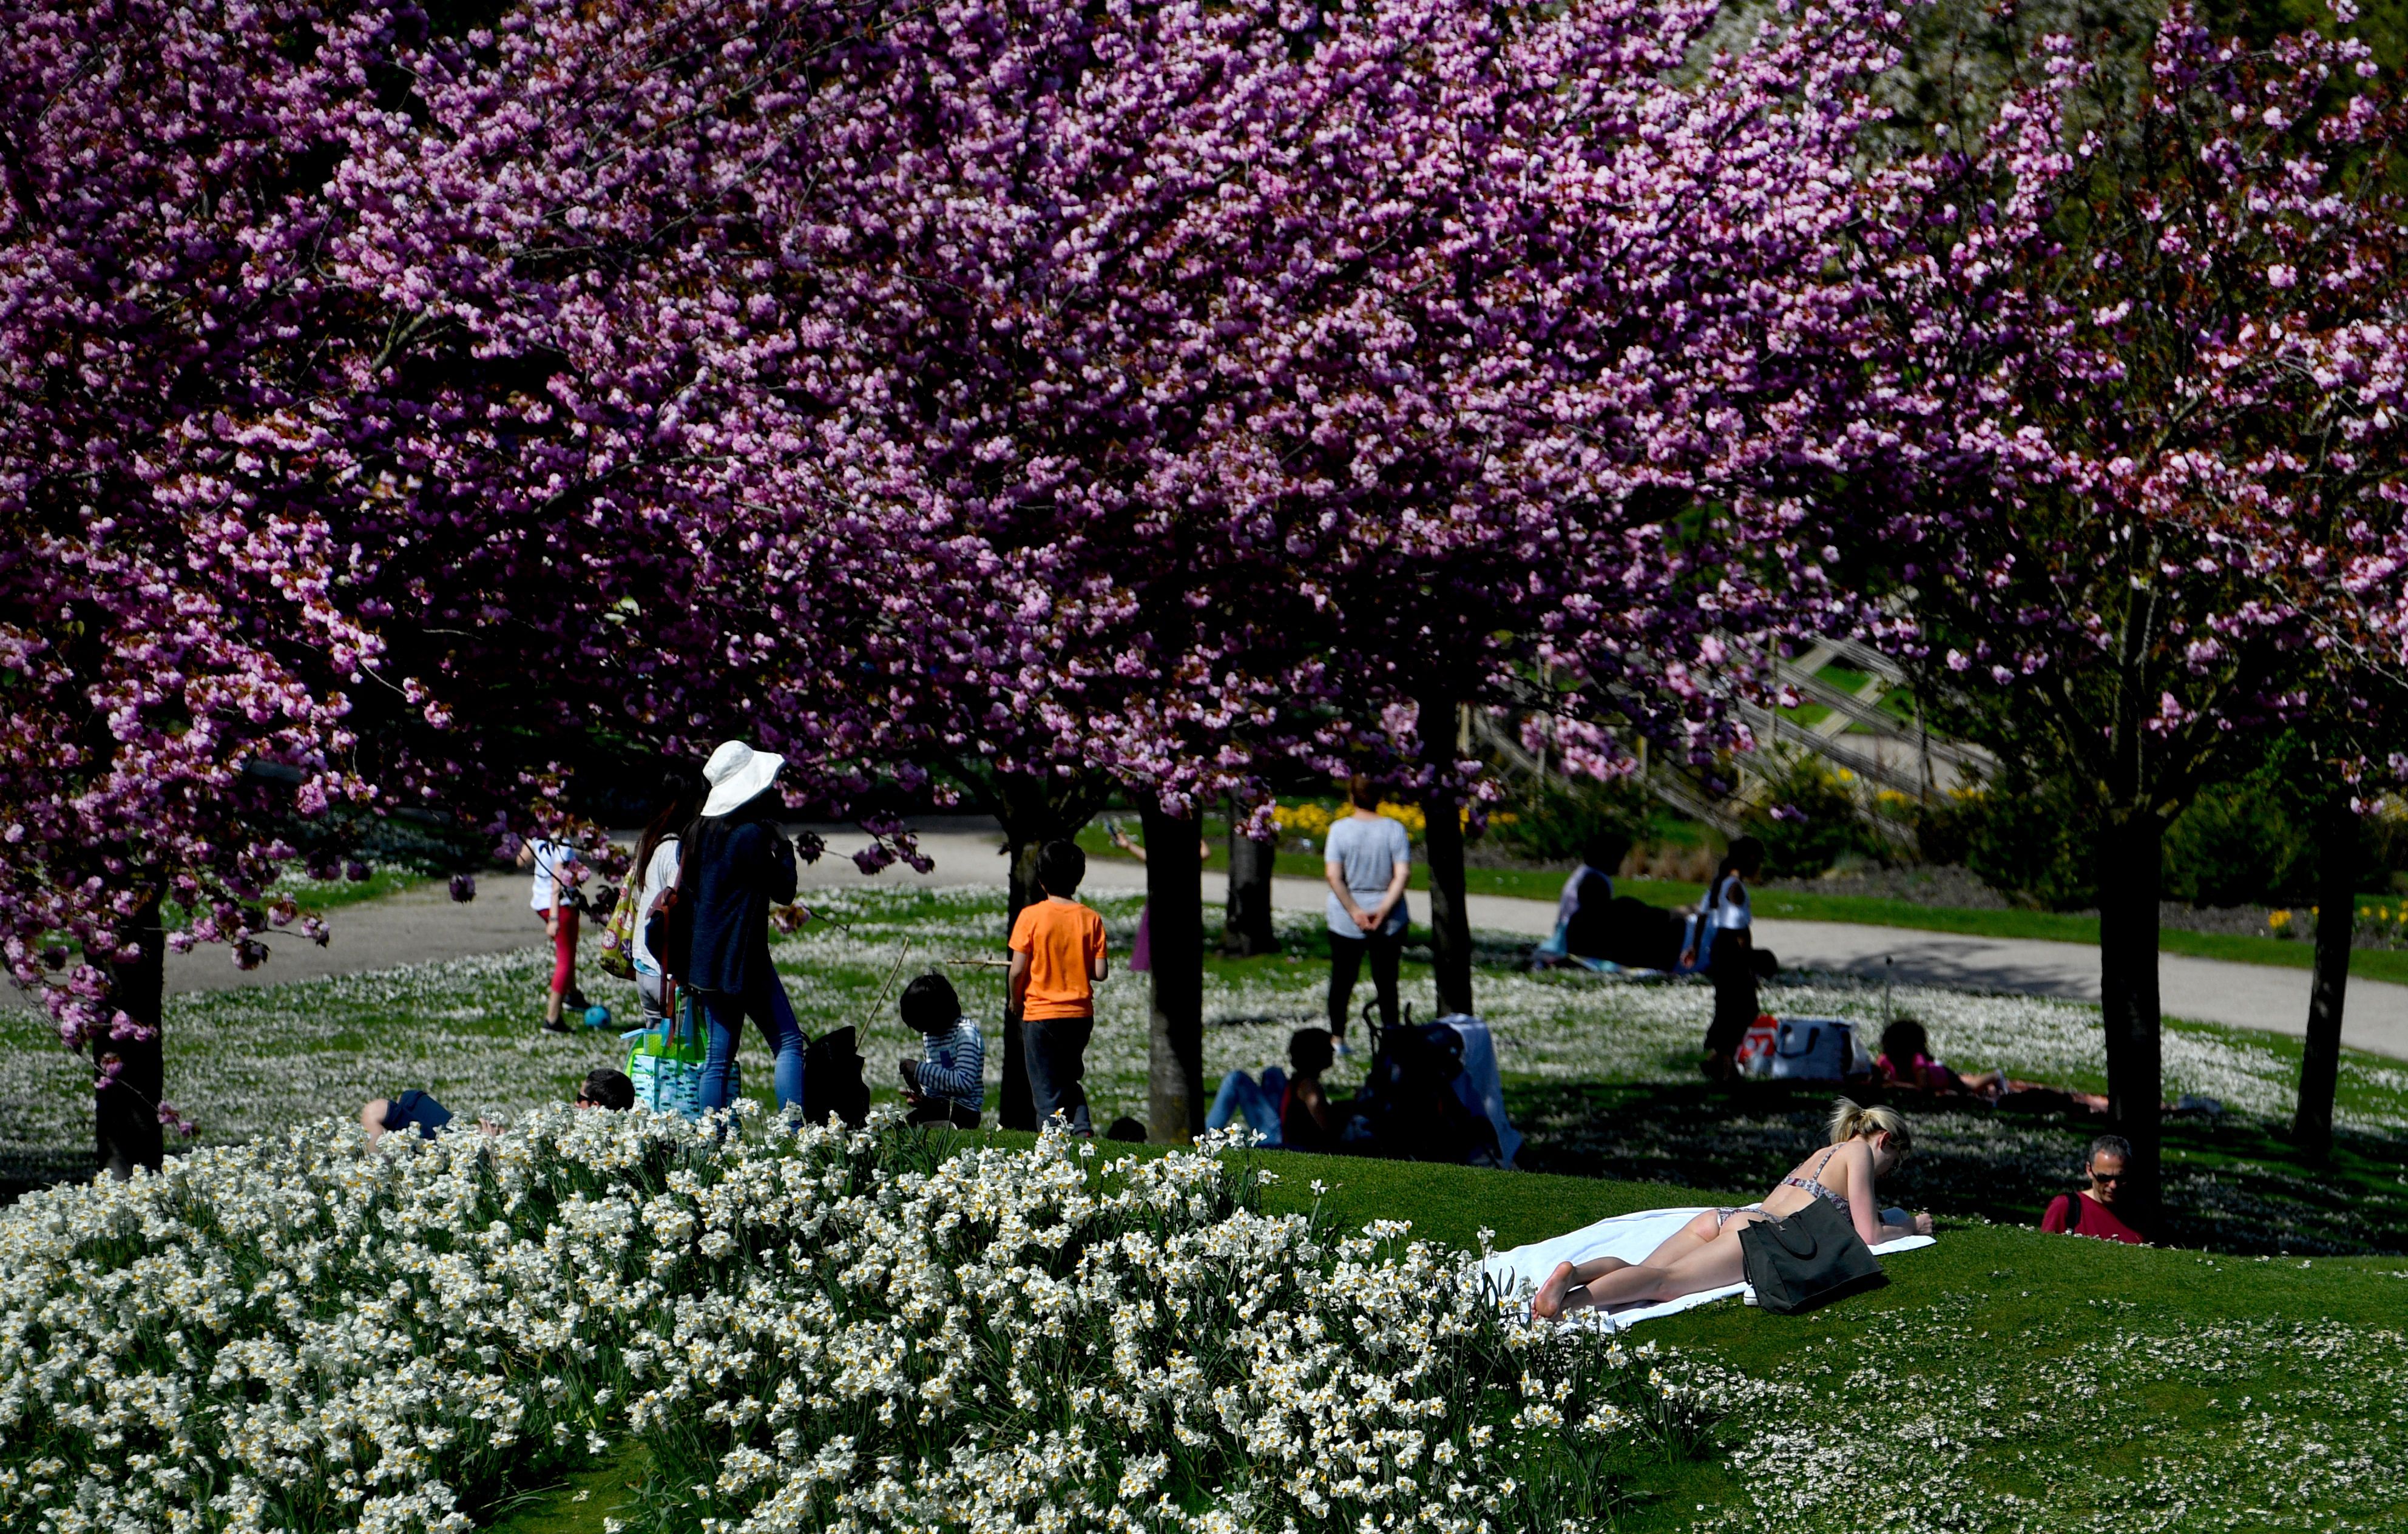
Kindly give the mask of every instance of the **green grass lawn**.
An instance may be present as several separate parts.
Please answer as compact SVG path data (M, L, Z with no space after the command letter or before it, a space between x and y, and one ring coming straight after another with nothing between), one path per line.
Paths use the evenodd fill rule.
M1633 1438L1616 1464L1623 1492L1617 1530L2071 1530L2408 1528L2408 1270L2398 1258L2236 1259L2172 1250L2139 1250L1943 1217L1937 1246L1887 1259L1887 1286L1809 1315L1780 1318L1727 1300L1630 1332L1684 1398L1683 1431L1669 1439ZM1759 1186L1710 1188L1262 1153L1277 1179L1262 1196L1266 1212L1320 1211L1341 1229L1377 1219L1412 1221L1414 1237L1470 1250L1485 1232L1499 1250L1634 1210L1756 1197ZM502 1527L515 1534L599 1534L644 1476L641 1452L624 1450L521 1505Z

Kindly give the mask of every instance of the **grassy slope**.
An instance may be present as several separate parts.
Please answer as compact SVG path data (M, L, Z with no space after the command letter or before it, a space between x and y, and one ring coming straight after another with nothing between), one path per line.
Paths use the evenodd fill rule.
M2045 1387L2050 1358L2114 1350L2133 1331L2135 1299L2158 1329L2292 1322L2396 1329L2408 1291L2397 1258L2254 1261L2048 1237L2031 1229L1942 1222L1938 1246L1890 1259L1887 1287L1805 1317L1777 1317L1729 1301L1651 1324L1634 1336L1768 1380L1793 1379L1802 1357L1829 1356L1846 1369L1872 1364L1901 1379L1945 1368L1961 1389L1967 1362L2003 1396ZM1346 1158L1266 1154L1264 1163L1279 1175L1264 1197L1270 1212L1309 1211L1323 1181L1322 1209L1344 1229L1376 1219L1411 1219L1415 1237L1469 1249L1487 1228L1498 1250L1550 1237L1607 1216L1652 1207L1742 1201L1750 1193ZM2141 1441L2103 1448L2111 1459L2157 1453L2179 1437L2201 1454L2256 1428L2279 1392L2312 1383L2286 1370L2220 1374L2213 1385L2158 1392L2128 1407ZM1748 1489L1726 1452L1751 1426L1736 1418L1694 1456L1637 1453L1624 1468L1632 1494L1627 1529L1685 1529L1699 1508L1734 1507ZM502 1527L513 1534L600 1534L603 1517L619 1508L645 1469L639 1452L627 1450L526 1501ZM1976 1472L2047 1501L2061 1489L2014 1480L2026 1458L2092 1453L2096 1422L2042 1412L1997 1415ZM2259 1415L2245 1417L2235 1403L2245 1387L2264 1397ZM1025 1145L1033 1137L990 1132L989 1140Z
M1931 907L1902 899L1768 889L1754 896L1757 914L1771 919L1859 924L2007 939L2028 939L2095 945L2100 939L2097 918L2023 909L1991 910ZM2160 950L2168 953L2302 969L2313 966L2313 943L2267 938L2165 929L2160 934ZM1560 895L1565 874L1550 869L1472 867L1465 873L1468 893L1555 901ZM1616 891L1669 909L1694 904L1703 893L1700 885L1679 882L1632 879L1616 881ZM2352 954L2353 976L2408 984L2408 952L2360 950ZM1323 875L1321 860L1308 853L1280 853L1276 863L1279 875L1317 880ZM1091 856L1122 857L1096 832L1088 850ZM1427 867L1414 865L1410 888L1426 891ZM2361 905L2399 904L2397 896L2364 896Z

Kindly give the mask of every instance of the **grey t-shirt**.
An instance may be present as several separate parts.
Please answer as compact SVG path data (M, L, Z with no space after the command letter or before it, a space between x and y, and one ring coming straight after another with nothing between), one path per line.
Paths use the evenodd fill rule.
M1397 866L1410 866L1410 839L1401 823L1383 817L1369 822L1350 815L1332 824L1326 839L1325 864L1340 867L1342 880L1359 908L1374 910L1384 895ZM1328 930L1333 934L1359 939L1365 936L1333 892L1326 903ZM1392 935L1403 931L1409 924L1408 900L1400 898L1381 931Z

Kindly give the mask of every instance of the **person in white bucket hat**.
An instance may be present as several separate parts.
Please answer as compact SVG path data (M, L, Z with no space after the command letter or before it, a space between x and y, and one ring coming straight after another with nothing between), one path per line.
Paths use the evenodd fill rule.
M795 849L775 824L784 805L775 785L785 758L731 740L715 750L703 770L710 790L681 868L681 904L691 903L690 940L682 945L683 982L697 996L708 1025L708 1054L699 1091L705 1111L728 1105L728 1073L748 1015L761 1027L773 1055L772 1081L779 1107L798 1106L803 1100L804 1039L767 946L768 908L794 899L798 877Z
M786 761L781 754L757 752L742 741L731 740L719 745L704 767L704 777L710 789L701 813L705 817L725 817L772 788Z

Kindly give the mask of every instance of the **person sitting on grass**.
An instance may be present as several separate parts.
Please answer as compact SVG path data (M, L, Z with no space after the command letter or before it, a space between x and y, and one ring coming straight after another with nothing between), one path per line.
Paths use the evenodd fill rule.
M984 1104L984 1040L978 1025L965 1016L955 990L944 976L932 972L917 977L903 989L898 1005L902 1022L923 1037L922 1057L898 1061L909 1125L945 1125L967 1130L979 1127Z
M431 1093L410 1088L391 1098L372 1099L363 1106L359 1118L370 1144L376 1143L387 1132L403 1131L430 1140L454 1117ZM624 1111L634 1108L635 1084L622 1070L599 1067L589 1072L572 1100L575 1107ZM500 1134L500 1125L481 1119L479 1126L489 1134Z
M1561 1263L1540 1287L1532 1302L1532 1315L1543 1319L1587 1308L1656 1303L1743 1282L1740 1231L1756 1221L1791 1215L1821 1197L1849 1220L1868 1247L1907 1236L1932 1233L1931 1216L1919 1212L1904 1224L1888 1222L1878 1211L1876 1180L1896 1168L1911 1150L1911 1132L1904 1117L1887 1107L1862 1107L1844 1097L1838 1100L1829 1122L1830 1145L1800 1164L1756 1207L1703 1211L1638 1264L1604 1256L1582 1264Z
M2130 1143L2119 1135L2108 1134L2093 1140L2086 1164L2089 1188L2053 1198L2043 1213L2042 1228L2044 1232L2071 1234L2132 1244L2146 1244L2147 1238L2126 1221L2114 1208L2131 1154Z
M1258 1081L1242 1070L1231 1070L1224 1079L1207 1118L1208 1130L1224 1129L1241 1113L1266 1147L1305 1151L1326 1151L1336 1144L1335 1114L1320 1078L1334 1061L1334 1040L1326 1028L1309 1027L1294 1031L1287 1046L1293 1075L1283 1074L1277 1066L1266 1068Z

